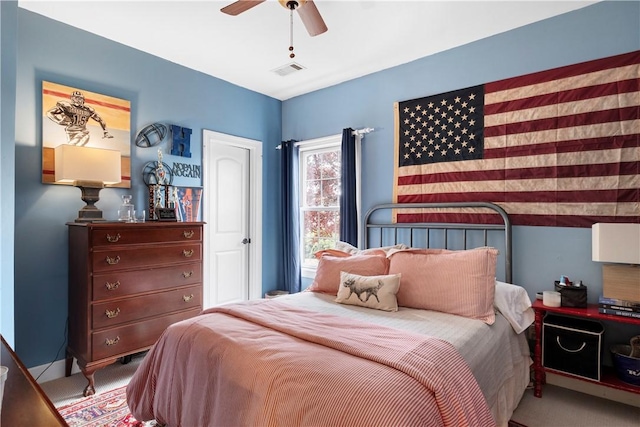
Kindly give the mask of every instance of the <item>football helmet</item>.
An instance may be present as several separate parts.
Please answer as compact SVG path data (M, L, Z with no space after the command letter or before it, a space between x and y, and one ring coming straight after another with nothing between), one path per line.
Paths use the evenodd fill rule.
M71 96L71 100L73 104L77 106L81 106L84 105L85 98L84 98L83 94L79 91L74 91Z

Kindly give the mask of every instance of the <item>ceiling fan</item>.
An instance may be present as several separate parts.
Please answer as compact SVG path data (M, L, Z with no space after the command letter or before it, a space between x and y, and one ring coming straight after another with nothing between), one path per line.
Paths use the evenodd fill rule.
M327 27L313 0L277 0L281 5L291 11L292 14L295 9L297 11L302 21L310 36L315 36L323 33L327 31ZM221 11L224 13L235 16L252 8L266 0L239 0L222 8Z

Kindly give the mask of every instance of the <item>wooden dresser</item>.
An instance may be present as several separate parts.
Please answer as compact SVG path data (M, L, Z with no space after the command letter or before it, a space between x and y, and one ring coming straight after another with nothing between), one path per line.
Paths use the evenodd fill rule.
M69 239L69 336L66 359L66 376L70 375L74 356L88 383L83 396L95 394L94 373L118 359L150 348L169 325L199 314L202 309L202 275L203 223L163 222L130 223L103 222L99 223L68 223Z

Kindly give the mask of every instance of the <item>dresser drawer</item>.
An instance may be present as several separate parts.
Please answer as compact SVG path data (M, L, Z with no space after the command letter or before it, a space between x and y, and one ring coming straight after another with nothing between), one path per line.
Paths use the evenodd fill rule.
M202 264L198 262L148 269L108 272L94 275L92 281L92 301L98 301L123 297L136 294L201 283L202 279Z
M112 357L118 355L125 355L151 347L169 325L196 316L201 312L200 308L188 311L176 313L166 316L154 318L136 323L113 328L106 330L92 333L92 351L93 360L97 360Z
M143 268L176 263L200 261L202 258L202 245L199 243L185 243L183 244L173 244L161 246L129 247L122 247L109 250L95 250L92 257L92 265L94 273L134 268Z
M154 293L136 297L94 304L92 308L92 325L93 329L97 329L114 326L125 323L143 319L172 312L195 308L201 309L202 305L202 286L200 284L189 287Z
M179 242L200 242L202 239L202 228L200 225L196 226L186 226L182 225L157 227L145 225L123 224L121 226L105 228L93 227L90 240L90 244L94 247L139 244Z

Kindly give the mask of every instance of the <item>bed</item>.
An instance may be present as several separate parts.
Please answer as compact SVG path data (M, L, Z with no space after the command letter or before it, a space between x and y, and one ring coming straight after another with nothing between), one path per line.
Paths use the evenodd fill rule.
M511 228L507 214L498 206L486 203L455 203L451 204L383 204L372 209L365 215L363 234L366 249L361 250L345 244L319 254L318 270L313 284L303 292L276 298L212 307L195 318L171 325L148 353L127 387L127 401L135 419L154 420L169 426L339 426L388 426L392 425L469 426L506 425L529 383L530 354L523 332L534 319L525 289L511 283ZM453 209L490 211L498 224L395 223L389 220L397 213L408 210L425 212Z

